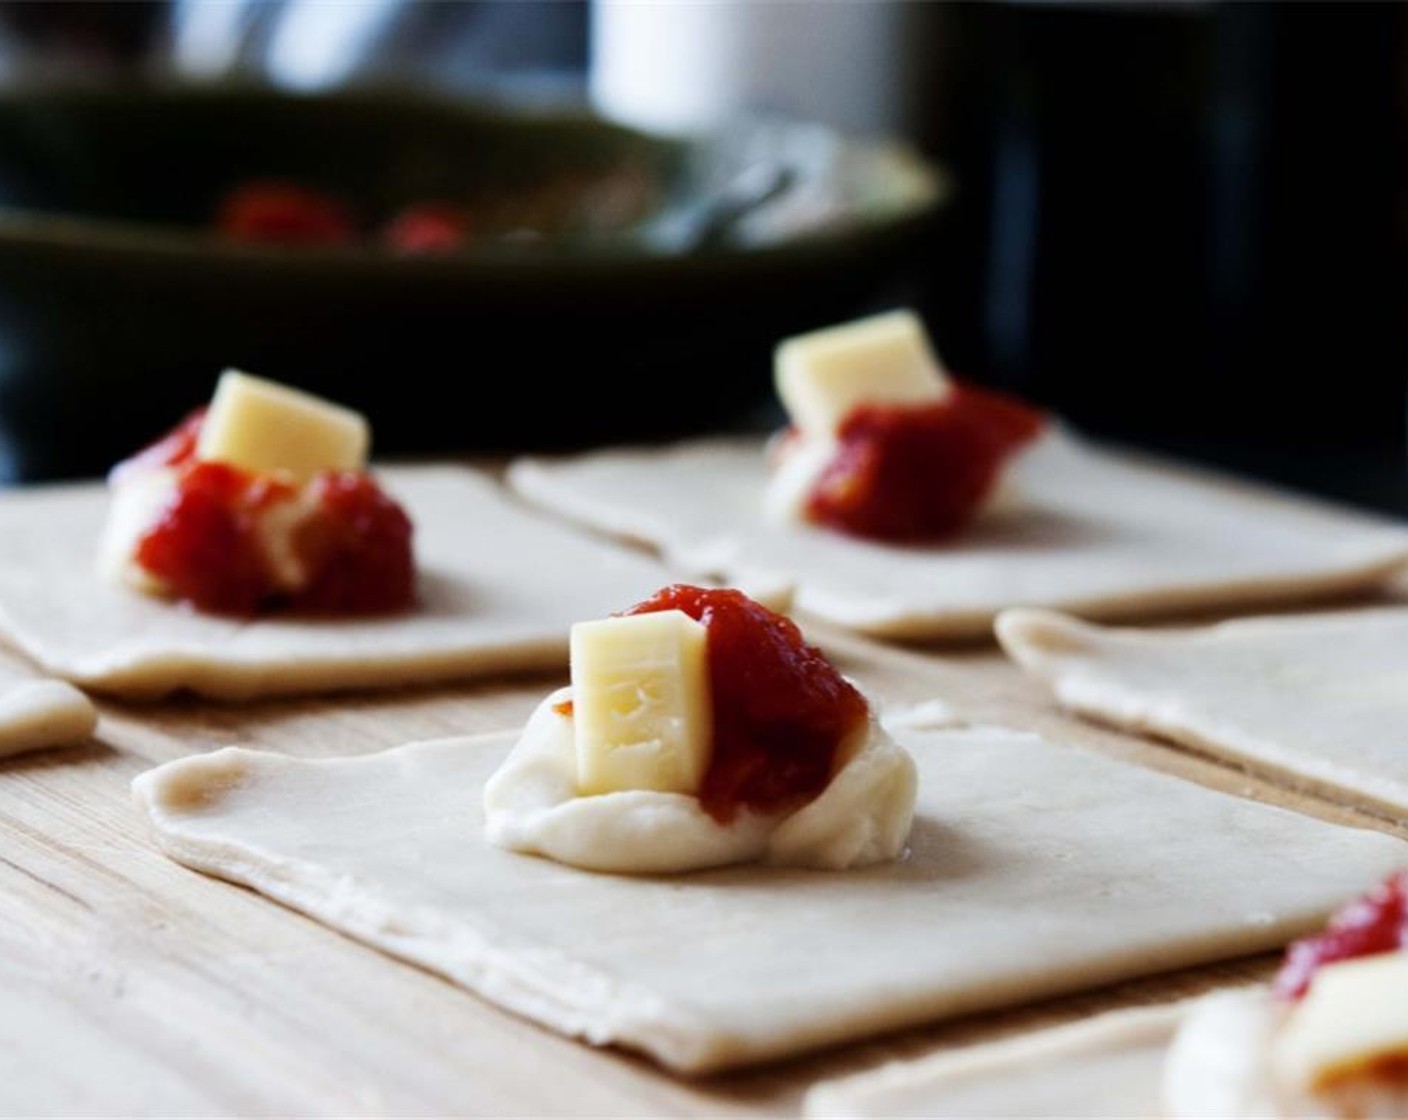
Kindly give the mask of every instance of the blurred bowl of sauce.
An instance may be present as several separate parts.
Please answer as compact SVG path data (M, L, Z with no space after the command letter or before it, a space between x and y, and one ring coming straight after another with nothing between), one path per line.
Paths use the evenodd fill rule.
M820 126L777 120L751 120L718 135L682 140L632 131L583 113L521 109L396 90L294 94L253 87L71 87L0 92L0 479L95 474L205 398L219 370L233 365L323 392L369 412L383 453L476 453L670 436L726 423L767 395L769 347L780 336L846 315L878 298L924 247L950 191L944 174L898 143L850 141Z

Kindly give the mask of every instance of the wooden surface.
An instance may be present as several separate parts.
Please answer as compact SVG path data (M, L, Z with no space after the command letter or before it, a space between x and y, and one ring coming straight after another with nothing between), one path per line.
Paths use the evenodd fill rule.
M697 1083L675 1080L638 1059L573 1043L496 1009L435 977L396 962L240 888L200 877L157 855L129 801L128 782L151 763L234 743L313 757L363 753L418 739L515 727L558 678L542 678L336 699L282 700L240 707L185 701L158 706L103 704L98 738L86 747L14 759L0 768L0 1114L486 1115L529 1116L791 1115L797 1112L803 1090L815 1080L1105 1009L1197 993L1214 984L1262 978L1271 957L1140 981L1077 998L884 1038L760 1070ZM891 648L810 627L846 671L890 706L941 697L966 718L1029 729L1239 794L1408 836L1408 829L1362 816L1171 748L1087 725L1063 715L990 646L938 652Z

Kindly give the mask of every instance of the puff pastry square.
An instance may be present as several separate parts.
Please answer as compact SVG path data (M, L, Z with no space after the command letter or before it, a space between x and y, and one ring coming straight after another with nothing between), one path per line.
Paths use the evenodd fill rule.
M1019 665L1051 686L1058 701L1070 710L1132 731L1152 733L1401 820L1408 820L1408 607L1239 620L1196 629L1146 630L1100 627L1052 612L1016 611L1001 616L997 629L1004 648Z
M1408 532L1387 522L1097 450L1058 428L1013 464L1002 505L949 543L900 547L856 539L804 524L774 522L762 511L767 459L760 441L698 441L655 450L613 450L562 460L522 460L509 471L510 484L545 509L603 532L646 542L686 576L716 576L738 585L792 588L797 611L858 631L897 638L934 639L984 635L998 611L1015 606L1059 607L1092 617L1128 618L1214 607L1306 599L1375 586L1408 562Z
M486 476L461 467L387 468L377 475L415 521L420 607L408 613L351 619L315 619L270 615L246 621L209 615L107 583L96 573L96 550L110 499L96 484L39 488L0 494L0 631L49 673L84 686L132 697L151 698L182 688L222 699L355 688L378 688L526 669L566 667L568 626L582 618L599 617L648 595L670 578L655 561L574 532L519 505Z
M1117 980L1270 949L1319 925L1331 909L1408 860L1408 845L1387 835L1335 826L1028 735L992 728L930 731L900 728L894 733L920 768L918 812L906 857L860 871L824 872L744 866L668 878L590 873L490 846L483 837L482 788L517 737L513 734L422 743L363 757L315 761L234 748L171 762L138 778L134 793L165 853L192 868L242 884L566 1034L640 1050L674 1070L696 1073L757 1062L904 1026L1098 986Z

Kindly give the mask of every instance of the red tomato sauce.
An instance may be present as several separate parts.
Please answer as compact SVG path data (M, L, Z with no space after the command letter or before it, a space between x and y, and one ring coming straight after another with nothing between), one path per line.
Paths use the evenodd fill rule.
M1298 999L1308 990L1316 974L1322 967L1342 961L1408 949L1408 870L1395 875L1363 897L1349 904L1333 917L1324 932L1292 943L1274 983L1275 994L1287 999Z
M822 793L834 774L838 747L869 715L866 700L815 648L807 644L795 624L736 591L673 585L623 613L636 614L678 609L706 626L713 711L713 753L700 790L701 805L715 820L726 824L743 808L769 813L800 805Z
M451 252L464 247L470 239L471 227L468 215L463 208L447 203L424 202L410 205L400 211L384 229L382 236L386 244L402 252L411 253L428 253Z
M135 558L140 566L164 582L176 596L205 611L250 615L262 607L273 591L273 579L267 568L258 538L259 513L277 502L293 497L294 487L260 478L222 463L193 462L182 469L176 497L139 542Z
M1040 412L1002 394L958 384L946 398L931 405L860 405L845 419L838 435L840 448L813 488L806 510L808 519L854 536L891 541L933 540L953 536L969 523L996 484L1006 460L1040 433L1045 423Z
M385 613L407 608L414 599L413 529L408 515L366 473L325 471L310 483L319 514L308 522L298 540L300 554L315 574L306 589L290 601L293 608L324 613L347 614Z
M204 410L191 415L169 435L118 468L115 478L136 469L165 467L177 470L177 495L139 541L135 561L160 580L180 599L212 613L247 615L275 607L334 614L382 613L408 608L414 601L413 527L404 510L367 475L359 472L325 472L308 484L314 510L300 525L293 545L310 577L307 587L292 596L283 592L265 557L260 532L261 518L271 507L298 497L299 488L281 479L194 457Z
M349 244L357 239L356 227L345 205L333 196L295 183L269 180L247 182L230 191L221 201L215 220L216 228L222 236L238 242L300 246L332 246Z

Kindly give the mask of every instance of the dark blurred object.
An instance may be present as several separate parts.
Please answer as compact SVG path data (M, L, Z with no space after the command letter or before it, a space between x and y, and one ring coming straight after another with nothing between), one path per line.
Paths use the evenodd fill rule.
M0 38L14 56L23 56L30 64L51 69L68 66L85 68L112 67L132 68L144 63L160 50L167 36L167 24L173 5L166 0L136 0L130 3L96 2L92 0L8 0L0 6Z
M706 144L663 141L579 116L525 115L390 93L296 97L263 91L17 92L0 97L0 332L0 472L30 478L100 471L168 426L207 395L220 368L235 366L318 390L370 412L381 451L482 451L673 434L723 422L767 392L771 345L780 335L853 313L884 288L912 251L942 192L939 178L897 147L848 145L824 130L775 122ZM507 242L460 254L404 256L378 246L288 248L231 244L208 229L216 204L231 185L252 178L289 179L360 201L373 213L458 192L529 191L536 180L624 163L661 182L658 210L634 226L576 239ZM737 213L723 244L681 252L676 231L693 228L703 200L747 179L760 150L798 170L783 197L757 196L767 205Z
M1179 5L945 5L932 32L951 63L931 117L931 145L952 163L963 185L931 305L952 362L1047 402L1089 428L1400 510L1408 508L1404 447L1408 349L1408 254L1405 250L1405 6L1401 4L1232 3Z

